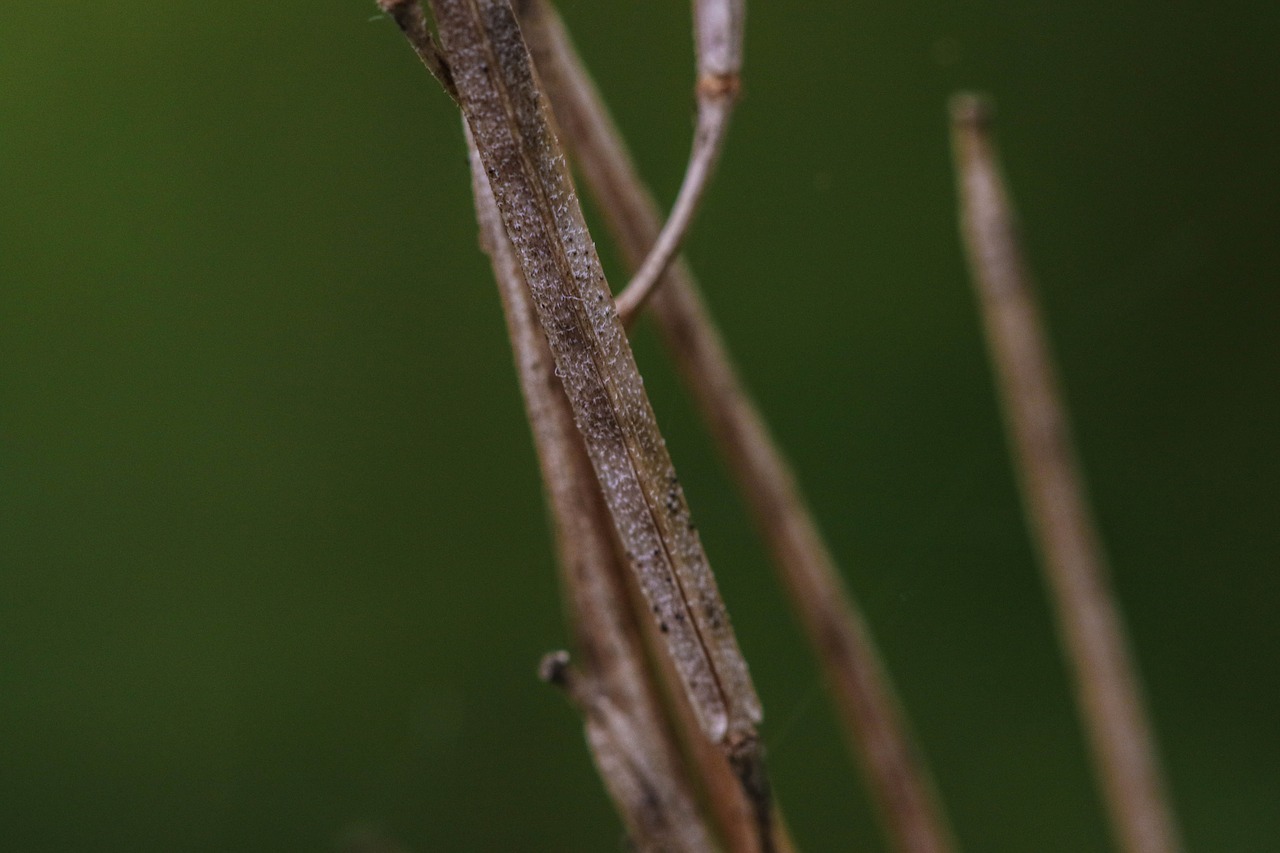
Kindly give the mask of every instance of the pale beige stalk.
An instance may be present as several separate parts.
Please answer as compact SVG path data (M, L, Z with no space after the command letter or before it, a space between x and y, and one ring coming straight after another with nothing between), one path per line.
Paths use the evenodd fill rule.
M950 831L861 614L855 606L799 492L793 476L735 370L724 345L701 300L689 268L679 260L668 271L652 302L654 317L677 364L749 504L805 630L818 655L845 725L846 736L861 764L895 849L917 853L943 853L953 848ZM597 200L627 262L634 266L642 261L659 232L661 221L655 203L638 176L623 141L553 9L542 0L523 3L522 24L563 137Z
M744 42L745 0L693 0L697 82L696 86L697 112L695 133L685 174L668 218L626 287L617 297L617 309L625 325L630 326L679 251L718 165L728 131L730 119L739 94Z
M1181 847L1165 794L1153 740L1121 619L1109 584L1107 564L1091 514L1054 368L1019 240L1014 212L1002 177L991 132L992 113L983 100L959 95L951 104L952 134L957 174L963 240L968 253L974 288L985 328L1027 516L1038 545L1064 648L1073 672L1076 694L1118 846L1128 853L1173 853Z

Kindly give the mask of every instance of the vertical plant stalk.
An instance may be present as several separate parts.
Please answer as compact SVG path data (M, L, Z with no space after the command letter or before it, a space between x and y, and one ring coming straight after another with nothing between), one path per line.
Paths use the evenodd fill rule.
M797 487L793 475L738 376L717 330L703 305L689 268L678 259L665 275L651 305L663 337L747 501L808 636L817 653L845 725L846 736L860 763L895 848L906 853L943 853L953 848L950 831L862 616L851 599ZM599 205L627 263L639 266L657 237L661 222L655 203L638 176L623 141L553 8L544 0L530 0L522 5L522 25L560 130Z
M707 562L612 301L561 154L546 118L521 34L508 4L499 0L432 0L431 4L462 108L526 279L538 317L622 543L663 633L707 735L714 741L752 733L760 715L759 704Z
M960 201L961 229L999 390L1026 513L1039 549L1064 648L1074 675L1076 694L1117 844L1128 853L1171 853L1181 849L1172 814L1167 803L1153 740L1121 620L1110 586L1107 567L1089 507L1056 377L1017 230L1013 208L1001 174L991 130L994 115L980 98L961 94L951 103L951 127Z
M513 10L506 0L430 0L441 44L440 51L527 286L538 318L622 549L705 737L722 748L746 795L755 805L763 851L772 851L771 810L756 727L762 715L760 705L647 397L545 109ZM383 0L395 6L405 0Z
M548 655L542 668L544 679L562 688L582 714L593 759L637 850L707 853L715 849L679 757L679 748L663 716L661 699L644 665L646 657L628 599L625 564L619 559L611 523L560 381L555 377L553 359L537 322L521 269L503 226L473 143L468 135L473 186L482 245L491 260L500 293L525 406L532 430L555 534L563 591L582 665L572 668L564 652Z
M631 281L617 298L617 310L625 325L630 326L679 251L720 159L733 110L739 94L744 42L745 0L693 0L697 75L696 93L697 115L694 139L686 172L667 221L651 244L647 256L636 270Z

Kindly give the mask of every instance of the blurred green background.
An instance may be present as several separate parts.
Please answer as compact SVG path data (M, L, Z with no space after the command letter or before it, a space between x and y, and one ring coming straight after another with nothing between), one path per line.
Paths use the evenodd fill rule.
M382 836L413 850L619 850L623 837L587 757L576 716L533 675L540 654L565 643L534 462L493 287L476 243L457 114L372 2L166 4L121 0L73 7L7 2L0 10L0 849L31 851L331 851L350 838ZM1023 528L954 225L944 101L958 87L991 92L1085 462L1190 849L1219 852L1272 850L1280 833L1280 584L1277 181L1280 9L1275 3L757 3L750 11L746 93L721 172L688 250L740 365L793 461L893 672L968 851L1102 851L1107 841L1033 556ZM640 330L637 354L765 702L775 788L805 850L884 849L825 703L817 675L737 500L648 329ZM673 198L690 138L692 66L686 4L574 0L564 11L661 199Z

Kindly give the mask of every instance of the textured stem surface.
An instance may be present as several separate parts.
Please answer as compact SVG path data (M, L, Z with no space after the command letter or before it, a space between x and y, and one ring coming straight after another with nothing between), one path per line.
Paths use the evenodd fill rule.
M707 736L717 742L752 736L762 711L640 378L560 152L545 115L526 49L510 6L498 0L431 0L443 50L459 95L459 101L529 288L535 308L620 539Z
M587 738L595 763L637 850L701 853L715 849L679 758L679 747L663 718L661 699L644 665L646 657L627 597L625 567L618 554L612 525L562 387L554 372L554 362L537 322L521 269L505 231L477 153L468 133L473 185L482 245L490 256L500 293L522 394L532 430L555 534L563 587L577 647L584 658L580 673L568 668L567 656L548 656L543 677L562 687L584 716Z

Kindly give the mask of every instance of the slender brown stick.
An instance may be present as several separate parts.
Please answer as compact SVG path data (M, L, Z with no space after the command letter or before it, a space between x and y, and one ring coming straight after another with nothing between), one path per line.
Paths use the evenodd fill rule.
M677 260L652 302L654 317L751 509L819 659L844 720L847 737L862 766L897 850L939 853L952 849L949 830L862 617L849 596L782 455L738 377L722 341L704 307L688 267ZM522 24L560 129L601 208L628 264L639 265L659 232L661 221L655 204L636 173L622 139L572 45L557 14L542 0L533 0L524 6Z
M444 62L455 85L458 100L530 294L537 316L624 554L701 729L702 735L723 749L747 797L755 804L762 850L773 850L768 787L755 726L762 717L760 705L646 394L583 217L512 10L507 0L431 0Z
M499 288L525 406L532 429L554 528L563 588L577 646L584 659L580 673L569 667L565 652L546 657L543 670L545 680L562 687L584 716L587 738L598 769L637 849L647 851L712 851L714 847L679 758L679 748L664 720L661 700L644 666L646 656L628 600L625 565L619 558L611 523L560 381L555 377L553 359L537 322L521 269L503 226L473 143L468 135L473 183L482 246L490 256Z
M421 7L418 0L377 0L378 7L394 20L419 58L427 69L441 84L449 95L456 101L457 95L450 70L441 55L440 50L431 34Z
M609 292L557 142L551 133L523 41L509 4L500 0L432 0L431 4L464 115L477 144L486 173L533 298L535 308L622 543L708 737L722 743L752 734L761 715L758 700L707 562Z
M1055 373L1020 244L1012 206L1001 175L991 129L993 114L983 100L963 94L951 102L951 123L960 201L961 228L999 390L1026 512L1040 552L1065 651L1072 667L1078 700L1117 844L1128 853L1172 853L1181 847L1166 799L1153 741L1121 620L1109 583L1107 566L1089 507Z
M677 254L718 164L739 90L743 51L745 12L745 0L694 0L694 25L698 80L696 90L698 108L696 129L686 173L667 221L651 244L647 256L617 299L617 310L625 325L630 326Z
M562 689L584 717L586 736L595 765L628 829L630 848L651 853L666 853L670 851L693 851L711 853L716 849L697 811L685 811L694 804L687 791L672 787L674 778L665 774L666 767L646 750L646 734L636 729L637 716L614 703L606 690L570 664L568 652L546 654L540 666L540 676L546 681Z

